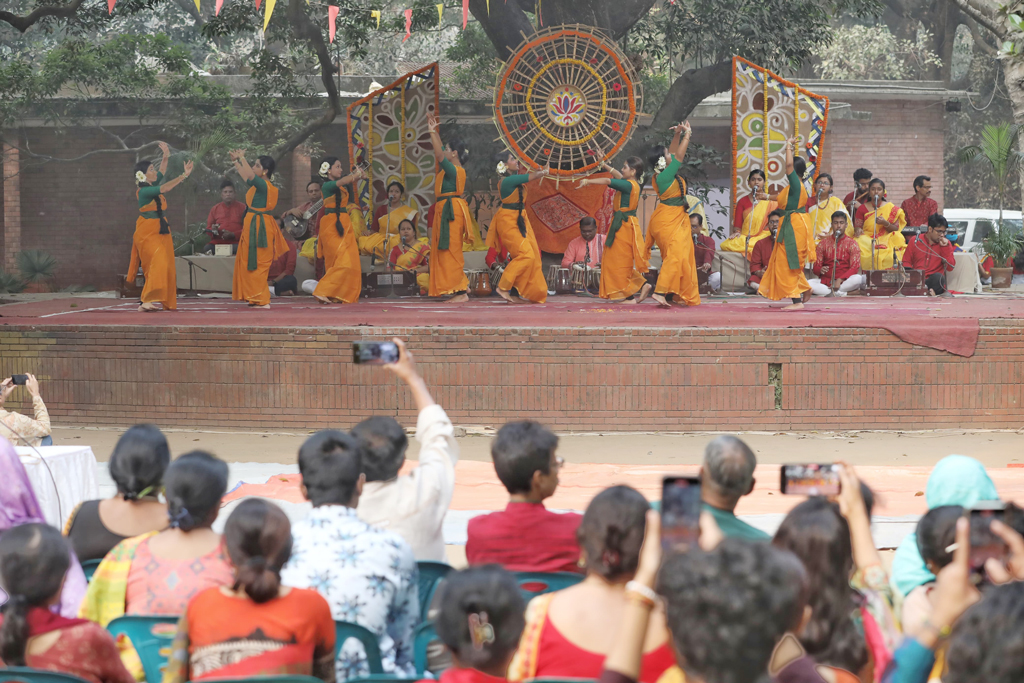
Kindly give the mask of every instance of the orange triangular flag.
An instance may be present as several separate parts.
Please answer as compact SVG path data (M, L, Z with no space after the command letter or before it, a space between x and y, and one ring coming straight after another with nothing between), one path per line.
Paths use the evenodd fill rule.
M411 33L412 13L412 9L404 9L405 23L406 33L403 39L403 43L410 37Z
M336 33L336 21L339 11L338 7L333 5L328 7L329 29L329 39L332 44L334 42Z
M463 0L462 6L463 22L463 29L465 29L467 25L468 21L469 7L469 0Z
M112 14L112 12L116 3L116 0L107 0L108 8L108 14Z
M258 11L261 8L262 0L255 0L255 5Z

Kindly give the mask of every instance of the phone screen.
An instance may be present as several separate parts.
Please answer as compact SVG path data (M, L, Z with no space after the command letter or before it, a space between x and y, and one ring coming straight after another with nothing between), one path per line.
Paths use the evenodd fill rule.
M396 363L399 359L399 351L397 345L393 342L358 341L353 343L353 362L356 364L368 364L379 365Z
M783 494L814 496L830 496L837 495L840 491L840 480L837 466L833 464L798 464L782 465L780 488Z
M987 560L993 558L1004 563L1009 551L1006 543L991 531L990 525L992 520L1004 521L1005 505L1001 502L985 502L980 503L970 510L970 546L969 565L971 572L975 574L984 575L984 566Z
M27 384L28 376L27 374L16 374L12 376L12 384L16 385L23 386Z
M661 534L662 546L665 551L680 552L695 547L700 535L699 521L701 509L701 487L699 477L665 477L663 481L661 505Z

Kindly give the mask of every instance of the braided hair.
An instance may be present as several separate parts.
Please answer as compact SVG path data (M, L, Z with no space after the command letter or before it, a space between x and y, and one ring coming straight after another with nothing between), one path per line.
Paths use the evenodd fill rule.
M340 237L344 237L344 227L340 219L341 214L342 198L340 186L336 183L332 195L335 199L335 206L330 212L334 214L335 220L335 227ZM341 160L333 156L324 157L321 167L325 164L329 165L327 173L321 173L320 176L330 181L329 172L333 165Z
M518 207L517 216L517 226L522 236L526 238L527 232L523 213L525 198L523 185L517 186L517 203ZM496 160L507 164L509 160L513 158L511 152L505 151L496 155ZM508 171L504 174L507 178Z
M164 215L164 208L159 193L155 199L157 216L160 222L160 227L159 234L170 234L169 224ZM154 163L144 160L139 162L135 165L134 172L145 174ZM153 186L147 181L136 181L139 188Z

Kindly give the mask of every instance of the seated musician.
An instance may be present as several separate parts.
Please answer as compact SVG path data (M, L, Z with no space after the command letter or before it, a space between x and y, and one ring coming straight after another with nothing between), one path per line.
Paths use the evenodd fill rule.
M743 253L749 261L755 243L768 237L766 229L767 215L778 206L765 192L766 176L762 170L754 169L748 176L747 182L751 192L739 200L736 205L733 221L733 231L728 238L720 244L721 251Z
M890 269L894 267L894 262L902 259L907 243L901 232L898 224L888 223L884 225L878 225L878 231L873 237L865 232L863 226L855 226L852 233L853 239L858 243L861 253L861 267L863 271ZM847 235L851 235L851 231L848 226L846 230Z
M504 246L499 244L500 251L493 246L488 248L485 258L485 262L489 269L502 268L509 262L510 258L508 251Z
M829 173L820 173L814 184L814 196L809 198L806 207L808 217L813 225L816 243L831 235L832 219L836 211L847 212L841 201L833 195L833 179Z
M561 265L564 268L570 268L574 263L585 264L591 268L600 266L605 244L605 235L598 234L596 220L588 215L581 219L579 224L580 236L575 238L568 244L564 253Z
M402 221L407 220L412 221L413 225L418 224L418 212L405 201L405 189L403 183L393 179L388 185L387 189L388 199L387 203L381 206L375 211L373 219L365 232L358 240L360 253L368 255L376 254L380 259L400 243L399 232L399 226Z
M697 270L708 274L708 284L712 292L717 292L721 286L721 272L711 272L712 265L716 249L714 239L703 232L703 216L699 213L691 213L689 217L691 228L691 232L694 238L695 260Z
M425 295L429 285L429 244L423 240L418 240L416 228L411 220L406 219L401 221L399 228L400 243L391 249L389 261L396 269L415 273L421 295Z
M295 239L300 240L314 237L318 234L320 221L324 212L319 181L313 180L306 185L306 193L307 201L300 206L285 211L283 215L284 232ZM305 232L295 233L288 229L289 223L288 216L299 220L301 225L305 226ZM315 205L319 205L316 211L311 211Z
M900 232L906 225L906 218L902 209L886 199L885 182L879 178L870 180L868 201L858 208L854 217L854 224L861 226L864 234L871 237L885 229L891 232ZM853 236L853 226L847 226L847 234Z
M289 251L273 262L268 273L268 283L272 294L278 296L291 296L298 293L298 283L294 274L299 250L298 244L292 240L287 232L282 232Z
M750 276L747 283L751 293L757 292L760 286L761 279L765 272L774 249L776 236L784 213L780 209L775 209L768 215L766 232L767 237L758 241L751 250L750 257Z
M246 203L236 201L235 187L230 179L224 179L220 187L221 201L212 207L208 215L206 232L211 236L207 251L213 253L213 245L238 243L243 227L242 223L246 212Z
M928 231L913 237L907 246L903 259L904 268L921 270L925 271L925 282L930 296L953 297L946 289L946 274L954 269L956 263L953 244L945 237L948 226L946 219L940 214L936 213L927 218Z
M847 194L843 201L843 203L849 214L855 215L858 208L868 202L870 198L869 193L869 184L873 176L872 172L865 168L859 168L853 174L856 190Z
M831 225L832 233L820 241L816 248L816 259L812 269L817 278L808 281L815 296L831 296L834 287L836 296L846 296L848 292L858 290L864 282L864 277L861 273L861 254L859 244L851 237L845 235L848 219L846 210L840 209L833 213Z

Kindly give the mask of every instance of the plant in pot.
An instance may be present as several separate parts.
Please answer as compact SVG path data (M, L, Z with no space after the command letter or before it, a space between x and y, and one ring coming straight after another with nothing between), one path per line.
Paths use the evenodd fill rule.
M13 294L22 292L24 288L24 283L21 277L15 274L0 268L0 293L8 293Z
M16 258L18 269L25 283L24 292L29 293L39 293L52 291L52 283L57 261L52 255L41 250L26 250L18 253Z
M985 252L993 257L993 266L991 271L993 288L1007 288L1011 286L1013 273L1012 260L1024 247L1024 237L1012 231L1011 226L1005 226L997 232L985 239L983 243Z

